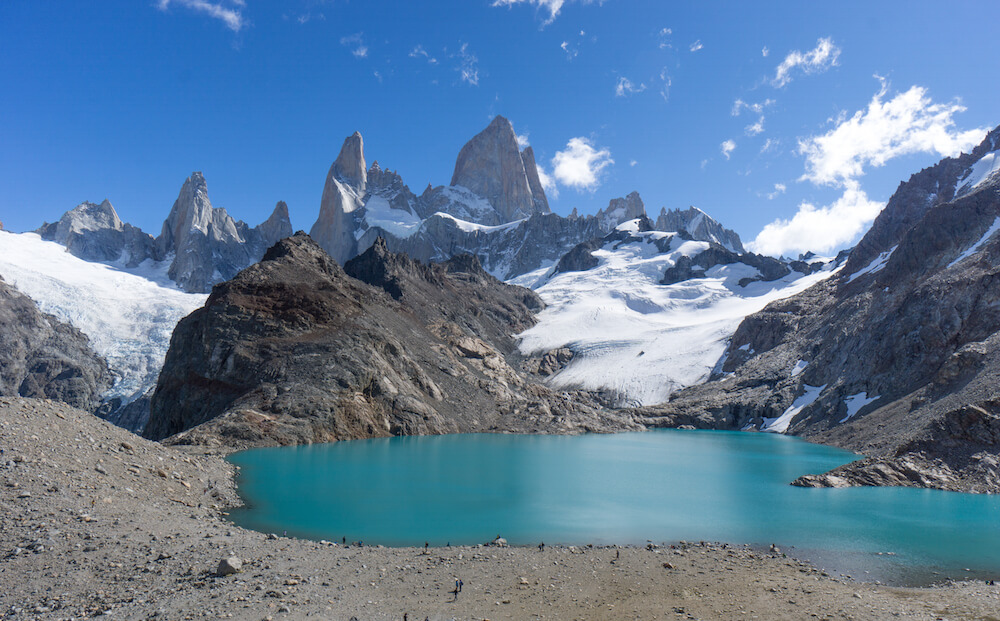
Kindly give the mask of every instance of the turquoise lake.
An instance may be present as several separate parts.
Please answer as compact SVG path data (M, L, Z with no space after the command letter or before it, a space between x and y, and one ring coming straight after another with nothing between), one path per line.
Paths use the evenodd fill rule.
M237 485L247 506L232 513L234 521L249 528L316 539L363 541L365 545L415 546L480 544L502 534L513 545L562 544L641 544L684 540L777 545L834 573L865 580L921 584L952 578L1000 578L1000 497L902 488L807 489L787 484L802 474L823 472L858 458L852 453L779 435L730 432L662 430L643 433L572 436L535 436L484 434L376 439L297 447L253 450L232 455L231 461L241 467Z

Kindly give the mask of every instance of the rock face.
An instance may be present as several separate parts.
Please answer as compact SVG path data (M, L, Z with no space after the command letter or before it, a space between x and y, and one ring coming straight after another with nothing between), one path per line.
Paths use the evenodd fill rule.
M208 292L212 285L232 277L239 271L258 260L267 248L281 238L291 234L291 226L288 220L287 206L279 202L272 216L262 225L252 228L241 221L236 221L223 208L213 208L209 200L206 181L200 172L195 172L185 181L156 241L161 256L174 256L167 275L187 292Z
M606 231L611 231L619 224L633 219L646 217L645 207L638 192L633 192L622 198L611 199L607 208L598 211L596 217L600 224L602 229Z
M464 145L458 156L450 185L463 187L486 199L496 212L498 221L482 224L501 224L528 217L535 213L549 213L549 208L538 178L533 152L521 153L518 148L517 138L510 121L501 116L496 116L489 126ZM526 172L529 164L532 172Z
M92 350L86 337L82 333L52 316L41 313L34 302L0 279L0 334L4 334L0 346L0 395L55 399L85 410L93 411L99 406L101 393L111 385L107 364Z
M995 388L1000 377L1000 235L1000 179L977 175L1000 145L1000 127L969 155L946 159L902 184L838 275L796 296L773 304L746 319L733 336L715 381L677 393L669 404L648 412L665 420L699 418L703 425L730 428L754 427L791 433L865 453L870 459L846 466L826 476L801 481L805 484L909 484L975 491L998 491Z
M337 158L329 170L322 194L319 217L309 233L316 242L341 264L356 254L358 247L354 232L357 227L355 220L358 211L364 204L367 179L363 147L363 140L360 133L356 132L346 139Z
M179 443L224 444L235 446L304 443L391 435L500 430L582 431L639 428L628 418L604 410L586 396L555 393L532 382L518 370L512 335L533 324L540 302L531 291L500 283L483 271L475 257L457 257L445 263L427 266L389 251L381 240L342 268L305 234L299 233L272 246L261 262L216 287L205 306L178 323L153 399L145 437Z
M742 254L746 253L739 236L736 232L726 228L703 211L695 207L690 207L686 210L675 209L668 211L663 207L655 222L655 230L670 231L686 231L695 240L712 242L719 245L733 253Z
M107 199L100 204L85 202L65 213L58 222L45 224L36 231L43 239L63 244L71 254L85 260L107 262L121 261L126 267L134 267L146 259L160 260L160 256L154 238L131 225L122 222L114 208Z

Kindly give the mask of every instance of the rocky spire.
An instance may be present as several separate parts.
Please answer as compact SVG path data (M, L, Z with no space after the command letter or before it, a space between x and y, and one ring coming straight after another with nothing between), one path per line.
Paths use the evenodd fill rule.
M538 213L550 213L550 209L538 173L537 165L534 156L532 147L528 145L521 153L521 157L534 203L534 211Z
M367 179L363 150L363 139L358 131L345 139L339 155L329 170L322 195L319 216L309 234L325 251L342 264L357 253L357 241L354 236L355 227L354 212L363 206Z
M367 175L362 134L356 131L350 137L346 138L339 154L331 170L339 180L352 186L360 193L364 192L367 182Z
M275 208L270 217L256 228L260 235L265 248L269 247L278 241L292 235L293 231L290 221L288 207L284 201L278 201Z
M502 223L524 218L539 210L525 167L525 162L518 148L517 138L510 121L501 116L496 116L489 126L463 146L457 159L451 185L464 187L487 199L496 211ZM543 201L544 195L539 182L536 186ZM543 208L548 211L547 200ZM533 173L537 180L537 169Z
M599 211L596 216L601 225L604 230L610 231L620 224L646 215L645 208L642 200L637 192L633 191L624 198L616 198L611 200L607 208Z

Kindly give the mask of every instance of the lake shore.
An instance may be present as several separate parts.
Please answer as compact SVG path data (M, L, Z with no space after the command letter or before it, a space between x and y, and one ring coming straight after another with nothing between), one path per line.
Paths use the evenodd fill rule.
M708 543L638 547L511 547L471 546L423 549L349 546L269 535L243 529L226 520L226 508L238 505L232 466L220 457L148 442L79 410L55 402L0 398L0 585L0 619L71 619L103 614L122 619L266 618L381 619L635 619L779 619L990 618L1000 606L1000 587L972 581L927 588L894 588L842 579L776 551ZM221 559L239 557L242 571L225 577L216 576ZM456 577L464 582L461 593L453 593Z

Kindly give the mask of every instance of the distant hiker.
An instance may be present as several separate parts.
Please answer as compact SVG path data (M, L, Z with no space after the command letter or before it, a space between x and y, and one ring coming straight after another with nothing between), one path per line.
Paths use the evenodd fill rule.
M458 589L460 593L464 584L465 583L461 580L458 580Z
M342 544L345 545L346 545L346 536L342 537Z
M540 542L539 546L538 547L539 551L543 551L545 546L544 542Z
M427 551L429 547L429 542L425 541L425 551Z
M620 558L620 551L618 550L616 550L616 560Z
M404 613L403 621L408 621L408 613Z

